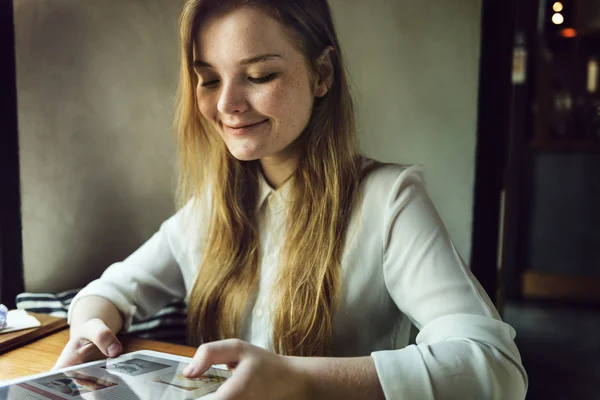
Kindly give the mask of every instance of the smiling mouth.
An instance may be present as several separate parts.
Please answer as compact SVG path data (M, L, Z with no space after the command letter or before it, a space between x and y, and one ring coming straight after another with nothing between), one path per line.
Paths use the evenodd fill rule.
M267 121L266 119L264 120L256 123L240 126L231 126L224 124L227 128L234 129L240 129L249 128L263 123Z
M234 135L241 135L249 133L251 133L257 128L261 127L270 120L266 119L265 120L252 124L236 127L229 126L225 124L223 124L223 125L228 132Z

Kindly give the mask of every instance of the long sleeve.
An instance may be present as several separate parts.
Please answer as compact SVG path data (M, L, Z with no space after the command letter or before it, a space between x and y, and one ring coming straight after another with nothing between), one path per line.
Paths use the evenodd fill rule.
M387 203L384 238L383 271L385 284L391 297L397 306L420 330L415 344L396 350L372 352L376 368L387 399L409 400L414 399L524 399L528 383L518 350L514 342L515 330L502 321L486 293L459 256L424 188L419 167L411 167L402 171L396 180Z
M189 278L185 268L190 262L186 258L185 246L186 240L190 238L185 229L188 225L191 208L191 202L173 216L161 224L160 229L143 245L123 261L112 264L104 272L101 277L93 281L80 291L73 300L69 308L68 319L70 324L72 310L79 299L85 296L94 295L104 297L113 303L124 316L124 329L128 329L133 317L143 319L153 315L161 308L173 299L184 299L186 295L186 282Z

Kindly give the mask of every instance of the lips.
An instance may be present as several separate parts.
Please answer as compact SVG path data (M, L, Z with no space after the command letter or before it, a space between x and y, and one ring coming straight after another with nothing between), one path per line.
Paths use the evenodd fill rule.
M268 122L268 118L264 120L253 123L249 123L237 124L233 125L223 124L226 131L233 135L242 135L254 132L262 127Z
M261 123L266 121L267 120L264 120L253 123L237 124L234 125L224 124L227 127L233 129L240 129L249 127L260 124Z

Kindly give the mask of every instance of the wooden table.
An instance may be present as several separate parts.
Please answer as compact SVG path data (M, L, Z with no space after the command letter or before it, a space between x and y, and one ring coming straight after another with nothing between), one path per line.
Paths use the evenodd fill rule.
M0 355L7 352L12 349L23 346L40 338L67 328L67 322L65 318L55 317L43 314L27 313L31 316L35 317L41 324L39 327L11 332L9 333L2 333L0 336Z
M0 381L9 380L29 375L45 372L51 369L58 358L62 350L69 340L69 329L65 329L33 342L0 355ZM189 357L193 357L197 349L192 347L134 338L124 337L119 337L123 345L124 353L142 350L154 350Z

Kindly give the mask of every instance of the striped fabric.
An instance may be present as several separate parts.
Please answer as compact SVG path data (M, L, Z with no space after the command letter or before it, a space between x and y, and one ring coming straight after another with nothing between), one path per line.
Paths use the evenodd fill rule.
M138 320L134 318L130 327L125 334L148 339L180 344L186 344L186 318L187 310L185 304L180 300L175 300L159 311L156 315L144 320ZM69 305L74 297L80 289L74 289L59 293L21 293L16 297L17 308L31 312L66 318Z

